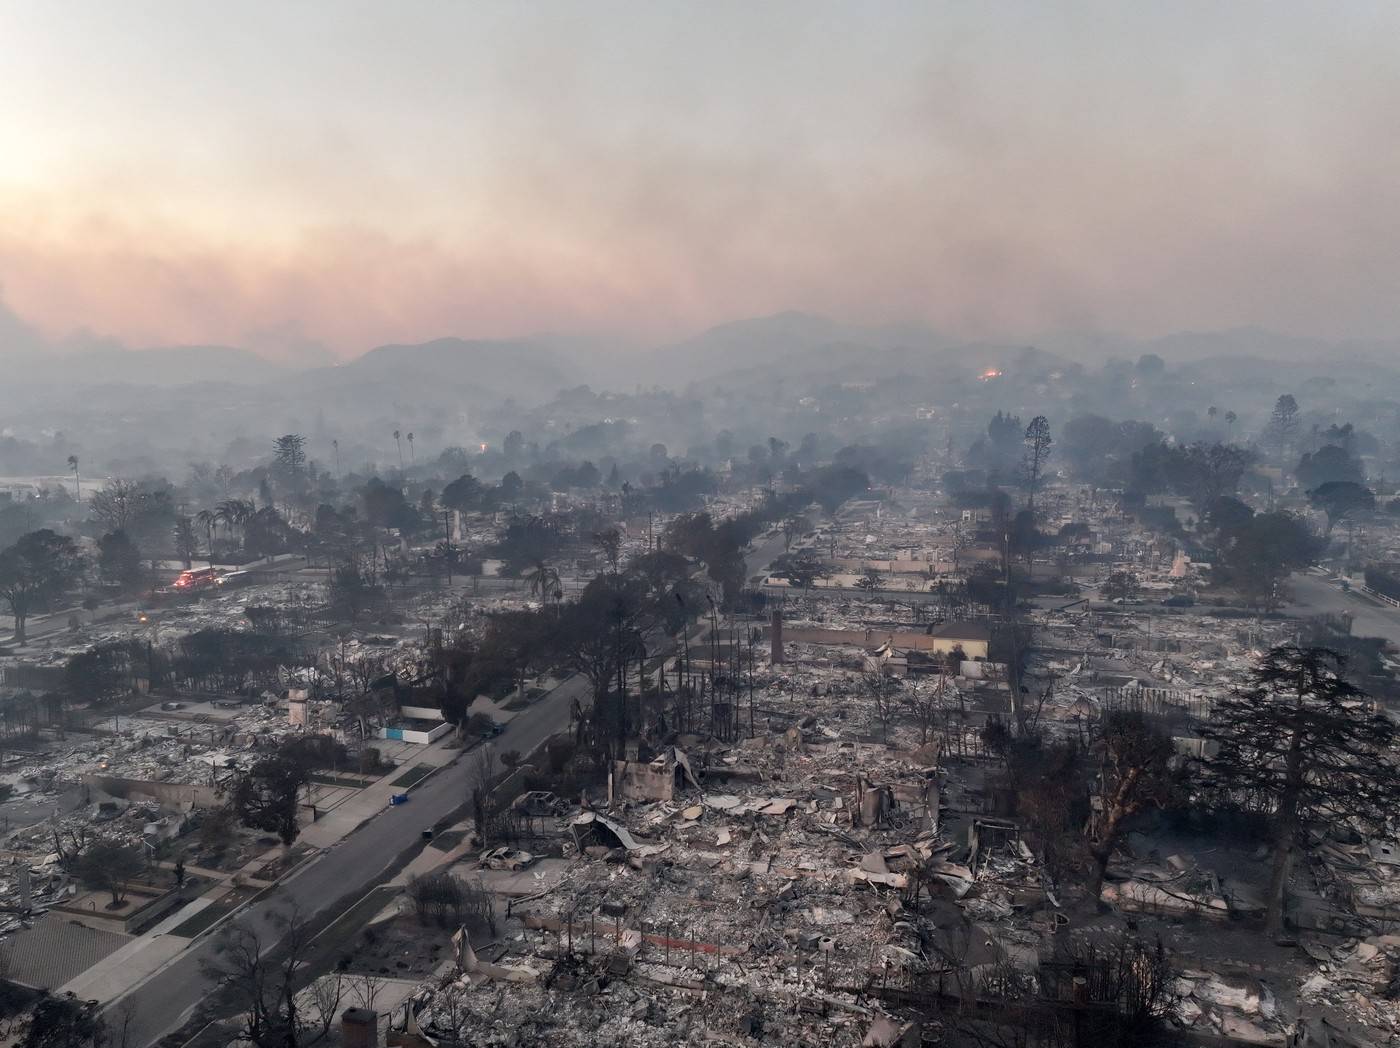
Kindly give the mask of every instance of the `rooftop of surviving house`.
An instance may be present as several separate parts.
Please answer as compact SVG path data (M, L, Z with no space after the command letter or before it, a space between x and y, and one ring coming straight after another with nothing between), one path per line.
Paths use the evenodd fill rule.
M85 927L54 912L38 917L30 927L23 928L3 943L6 978L35 989L54 990L131 941L131 937L116 932Z
M929 636L942 639L974 641L991 641L991 630L987 623L983 622L959 621L953 621L930 627Z

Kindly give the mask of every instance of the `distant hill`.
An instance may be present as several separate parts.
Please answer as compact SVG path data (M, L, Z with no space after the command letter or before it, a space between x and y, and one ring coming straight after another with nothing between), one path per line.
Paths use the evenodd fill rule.
M300 375L298 384L332 392L359 389L383 395L386 382L392 382L394 396L410 395L416 390L435 397L447 394L473 399L514 398L526 403L546 400L579 379L576 371L553 347L541 341L525 340L480 341L446 338L418 344L386 345L372 350L356 359L334 367L313 369Z
M701 382L733 373L754 371L782 364L793 366L808 362L839 345L866 342L859 329L818 316L797 312L786 312L770 316L733 322L714 327L688 339L646 353L637 359L638 370L650 382L679 386L692 382Z
M849 381L869 372L921 374L931 367L997 365L1025 352L1025 346L959 342L919 326L861 326L795 311L725 323L673 343L642 351L601 336L553 335L497 340L447 337L420 343L383 345L344 363L311 367L280 364L237 346L207 345L131 350L112 342L48 342L0 302L0 352L11 388L125 386L167 388L186 385L227 384L256 387L275 382L287 392L359 406L384 400L483 403L511 398L525 404L544 402L571 385L588 384L598 390L657 385L670 388L793 378ZM1148 340L1101 332L1053 332L1027 342L1052 357L1093 367L1108 359L1158 354L1170 365L1211 365L1212 373L1223 378L1266 362L1303 367L1350 359L1388 368L1400 359L1400 341L1370 341L1298 337L1249 327L1215 331L1184 331ZM321 350L313 346L295 358L300 365L315 359Z
M786 377L805 380L853 381L896 372L922 373L969 357L969 348L930 329L917 326L865 326L846 324L806 313L790 312L717 326L691 338L654 350L638 359L638 369L656 376L651 381L672 386L714 383L730 385ZM977 359L999 360L1015 350L992 346L985 351L977 349Z

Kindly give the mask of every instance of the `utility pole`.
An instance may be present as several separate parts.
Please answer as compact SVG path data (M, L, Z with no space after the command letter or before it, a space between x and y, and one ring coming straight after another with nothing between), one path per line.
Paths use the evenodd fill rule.
M444 547L444 560L446 569L448 586L451 587L453 580L452 568L455 552L452 542L450 523L451 509L443 509L445 538Z
M755 673L754 650L754 639L751 631L749 643L749 678L748 682L749 700L749 726L751 739L755 737L754 722L754 679Z

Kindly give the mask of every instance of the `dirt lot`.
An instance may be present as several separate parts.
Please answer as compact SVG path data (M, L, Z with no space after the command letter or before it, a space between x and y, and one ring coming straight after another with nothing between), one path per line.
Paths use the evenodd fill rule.
M451 955L450 930L422 924L413 916L407 915L371 925L359 934L352 949L346 952L354 956L348 967L348 971L399 978L422 978L428 976L437 966Z

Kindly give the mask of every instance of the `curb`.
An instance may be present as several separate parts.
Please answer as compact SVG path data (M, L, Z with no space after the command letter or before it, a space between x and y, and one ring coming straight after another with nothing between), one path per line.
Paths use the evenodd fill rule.
M186 945L167 962L128 987L117 997L103 1005L104 1012L156 976L170 964L176 963L186 952L252 906L263 901L276 892L284 884L289 883L344 840L358 831L371 821L375 816L370 816L334 844L320 850L320 855L313 860L300 863L286 876L263 888L240 905L222 916L187 940ZM455 764L466 750L460 752L445 764L439 765L404 791L411 793L419 786L433 778L438 772Z

